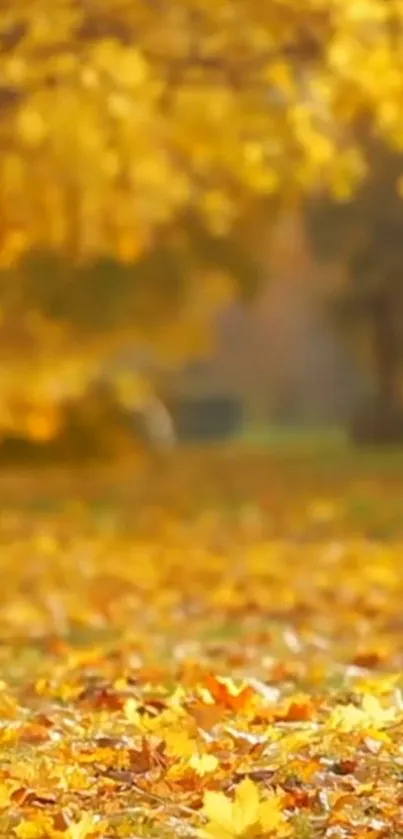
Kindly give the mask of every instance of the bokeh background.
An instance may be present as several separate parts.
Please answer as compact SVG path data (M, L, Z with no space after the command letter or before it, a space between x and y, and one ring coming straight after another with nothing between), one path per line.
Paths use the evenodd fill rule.
M221 0L216 9L201 0L149 3L18 2L1 4L0 12L0 461L114 458L140 448L169 451L181 442L273 438L280 433L340 435L354 444L399 444L403 439L402 407L403 289L401 276L402 182L403 11L400 3L310 0L306 3Z

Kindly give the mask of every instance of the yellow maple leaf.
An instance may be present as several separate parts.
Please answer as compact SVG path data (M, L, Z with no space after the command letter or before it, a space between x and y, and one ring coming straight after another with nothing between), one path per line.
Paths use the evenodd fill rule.
M251 779L247 778L238 785L233 801L223 793L211 792L205 792L203 812L209 822L203 832L204 836L211 836L215 839L232 839L232 837L242 837L242 839L250 839L275 832L276 837L289 835L290 830L283 811L283 796L273 792L270 797L261 802L258 788Z
M14 832L18 839L42 839L43 836L52 834L52 823L50 818L40 814L36 819L27 819L22 821L14 828Z
M239 834L233 820L233 805L230 799L226 797L223 793L211 792L206 792L204 798L203 814L207 817L208 821L206 829L202 831L202 836L212 836L216 839L228 839Z
M2 782L0 785L0 810L4 809L10 805L11 797L14 791L18 788L18 784L14 782Z
M357 707L352 704L336 707L332 712L329 719L329 727L347 733L356 730L362 730L373 729L378 730L383 728L395 720L397 712L395 708L385 708L375 696L367 694L363 696L361 707Z
M202 776L208 773L214 771L218 767L219 763L218 759L213 755L207 754L203 755L193 754L189 761L189 765L197 774Z
M185 731L181 731L177 729L172 729L171 731L167 731L164 736L167 754L174 757L189 758L197 756L197 746L196 741L189 736Z
M140 726L141 720L141 716L139 712L140 703L131 696L125 703L124 708L124 712L128 722L136 725Z
M100 820L95 814L87 813L82 816L79 822L73 823L70 824L66 833L65 832L66 839L86 839L96 831L98 835L101 828Z

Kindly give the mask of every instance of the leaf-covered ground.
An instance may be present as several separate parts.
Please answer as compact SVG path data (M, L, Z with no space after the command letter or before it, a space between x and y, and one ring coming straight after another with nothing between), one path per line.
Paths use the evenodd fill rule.
M0 526L2 590L0 613L0 836L24 839L112 839L116 837L215 837L219 839L286 836L372 839L403 836L403 475L401 459L380 460L272 456L251 451L240 453L184 455L171 465L157 465L148 477L131 475L128 469L113 475L40 475L3 477L0 482Z

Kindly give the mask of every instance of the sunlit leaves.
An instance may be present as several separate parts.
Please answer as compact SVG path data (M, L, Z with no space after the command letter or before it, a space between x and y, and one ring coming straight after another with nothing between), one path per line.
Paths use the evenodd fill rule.
M13 834L20 839L43 839L44 835L50 839L96 839L96 837L101 837L102 826L97 818L92 815L87 813L82 816L78 822L67 820L62 817L55 821L48 817L39 815L33 819L20 822L14 829Z
M213 755L207 754L200 756L193 753L189 761L189 765L198 775L203 776L207 774L215 771L219 766L219 762L217 758Z
M1 480L3 510L0 519L4 589L0 605L0 667L0 836L24 839L118 839L124 836L230 839L269 839L332 830L342 827L344 839L382 836L383 825L400 835L401 734L403 722L401 628L402 585L400 539L391 532L388 546L370 540L354 510L357 467L321 461L320 493L317 476L285 460L250 454L230 457L188 453L146 485L152 504L139 503L131 470L120 469L114 483L100 474L73 477L24 475L21 482ZM362 501L372 505L371 525L402 501L400 476L391 480L378 460L364 485ZM259 516L260 530L252 530L245 515L245 502ZM49 514L44 502L51 499L54 506ZM269 513L276 509L275 531Z
M379 700L375 696L367 695L363 695L361 707L351 704L342 707L336 707L333 711L329 723L330 727L345 732L350 732L362 729L371 729L380 730L391 724L396 718L397 714L397 710L392 707L383 707Z
M56 10L50 0L4 2L0 26L0 142L0 266L2 273L0 345L18 347L18 365L0 371L5 417L16 381L28 381L29 361L35 354L38 382L43 379L64 380L66 357L79 366L79 354L87 376L117 347L125 351L129 338L136 345L147 343L158 358L171 365L208 350L210 321L227 294L218 276L235 275L234 288L251 289L247 260L238 247L238 221L256 199L283 206L320 187L344 203L369 172L366 159L356 134L362 119L396 149L403 148L402 100L403 96L403 10L399 0L308 0L302 5L296 0L202 2L198 0L105 2L95 5L62 0ZM53 264L49 286L26 282L23 255L39 251L66 256L72 287ZM171 239L187 236L187 218L196 219L206 234L196 257L191 248L176 248L172 264ZM115 258L124 270L99 284L93 280L99 263ZM220 242L229 243L225 259L219 258ZM31 317L42 317L41 330L32 327ZM113 297L103 297L106 285L115 289ZM27 402L47 401L30 393ZM81 272L83 262L94 270ZM0 418L3 428L13 424Z
M349 127L362 111L369 111L392 143L403 135L398 107L403 77L400 49L402 13L400 3L386 4L378 0L332 0L332 4L310 0L302 8L293 0L266 4L253 0L246 6L227 0L212 5L188 0L157 4L127 3L98 4L96 11L65 0L56 13L47 0L39 0L32 9L22 0L2 11L4 48L1 63L4 90L1 103L3 148L21 155L24 178L12 198L1 188L0 201L4 241L14 230L15 202L29 201L24 220L27 246L40 240L35 221L40 187L30 180L33 169L46 163L41 180L41 189L57 182L63 197L56 214L65 217L56 247L71 252L75 212L92 218L89 225L82 218L80 238L74 241L74 255L87 255L107 247L110 253L120 255L121 224L144 242L160 224L177 219L184 208L196 208L216 230L238 213L248 193L280 193L327 183L339 196L350 190L361 173L356 167L345 185L338 161L350 152ZM115 213L109 213L118 192L131 196L125 211L118 200ZM46 216L45 227L51 227L52 212ZM216 193L214 206L205 198Z

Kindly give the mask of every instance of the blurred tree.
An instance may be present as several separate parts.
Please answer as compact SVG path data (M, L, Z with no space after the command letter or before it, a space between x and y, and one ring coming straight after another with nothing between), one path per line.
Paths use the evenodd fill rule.
M209 330L217 307L229 300L236 291L246 297L252 295L259 281L259 269L248 248L248 230L244 227L230 236L218 237L189 216L180 226L166 230L156 246L130 263L120 263L110 256L72 264L62 253L46 251L29 252L14 265L0 271L0 427L15 427L30 415L26 405L49 406L49 416L54 418L45 425L50 435L58 412L53 407L60 401L79 398L90 384L100 379L114 381L117 398L128 407L135 408L153 399L141 374L149 375L161 366L167 368L190 356L204 354L208 348ZM46 434L42 420L38 420L38 435Z
M183 353L202 344L204 326L228 289L222 273L236 275L236 287L250 288L250 266L234 223L251 205L251 195L273 207L290 202L320 182L337 198L345 198L366 173L365 159L351 127L363 113L372 119L390 144L403 145L403 3L399 0L269 0L147 0L0 0L0 256L1 354L0 388L3 395L17 386L33 387L32 364L37 366L36 392L56 394L60 377L78 387L109 350L147 339L163 356Z
M347 271L346 280L333 301L333 312L340 326L352 338L355 348L369 367L374 384L375 397L357 414L353 430L358 439L373 441L390 441L403 440L402 374L403 370L403 205L399 191L399 179L403 170L403 155L394 153L373 137L366 142L368 158L371 164L370 175L351 201L345 204L336 203L324 197L307 202L306 213L307 227L316 252L324 259L336 259L346 266Z
M152 246L160 228L193 209L216 232L227 232L248 194L292 194L322 177L343 195L363 169L358 150L338 128L364 107L378 113L385 101L396 103L396 60L401 66L401 51L388 35L388 27L398 5L375 0L331 0L284 1L194 0L71 0L2 0L0 30L0 114L1 118L0 205L1 256L5 264L29 247L54 248L74 260L107 254L130 260Z

